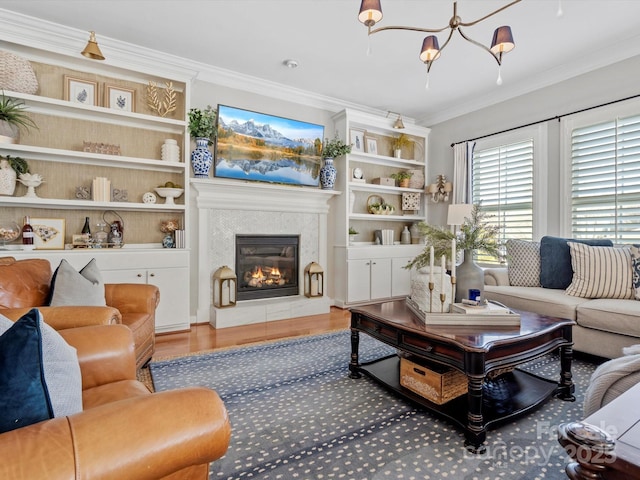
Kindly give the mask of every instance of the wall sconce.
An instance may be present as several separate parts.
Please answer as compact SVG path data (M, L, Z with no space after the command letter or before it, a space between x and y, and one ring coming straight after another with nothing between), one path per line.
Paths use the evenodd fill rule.
M91 59L98 60L106 60L102 53L97 43L94 31L90 31L90 37L87 44L81 54L86 57Z
M310 298L323 296L323 270L321 266L315 262L311 262L304 268L304 292L305 296Z
M213 299L214 307L221 308L236 306L237 281L237 277L233 271L228 266L222 266L213 273Z
M436 183L428 185L427 189L427 193L431 196L431 200L436 203L443 201L445 202L449 200L449 194L452 190L452 183L448 181L445 175L438 175L437 178Z
M387 118L392 114L398 116L392 127L394 129L404 129L405 127L403 123L401 114L393 112L388 111Z

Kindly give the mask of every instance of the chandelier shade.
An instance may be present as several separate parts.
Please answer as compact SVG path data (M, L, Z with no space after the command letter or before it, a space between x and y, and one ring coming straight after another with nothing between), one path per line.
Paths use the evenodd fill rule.
M440 50L438 40L436 36L432 35L424 38L421 50L420 56L420 60L426 63L434 61L440 57Z
M366 26L369 27L373 26L383 18L380 0L362 0L360 10L358 17L358 20Z
M496 29L494 33L492 42L490 50L496 55L500 55L504 53L510 52L515 46L511 29L509 26L501 26Z

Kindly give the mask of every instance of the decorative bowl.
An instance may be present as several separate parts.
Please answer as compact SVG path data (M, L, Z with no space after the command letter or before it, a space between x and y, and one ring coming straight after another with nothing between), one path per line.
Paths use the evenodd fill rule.
M12 242L18 238L21 233L21 229L17 223L12 221L4 221L0 221L0 250L8 243Z
M165 204L175 204L174 199L180 197L184 192L184 188L177 188L159 187L154 189L159 196L165 198Z

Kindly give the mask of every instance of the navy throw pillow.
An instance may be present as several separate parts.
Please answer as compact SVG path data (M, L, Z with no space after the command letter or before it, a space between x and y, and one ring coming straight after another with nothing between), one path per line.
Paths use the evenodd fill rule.
M42 360L41 335L39 313L36 309L32 309L5 332L0 338L0 433L9 431L52 418L53 412L45 380Z
M565 289L572 283L573 272L571 261L570 247L567 242L570 241L593 246L613 246L612 240L600 239L580 240L563 238L548 236L543 236L540 242L540 283L542 287L556 289Z

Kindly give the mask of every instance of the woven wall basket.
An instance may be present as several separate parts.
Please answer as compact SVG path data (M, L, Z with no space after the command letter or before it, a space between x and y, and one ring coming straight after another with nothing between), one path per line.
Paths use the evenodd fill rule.
M0 89L4 90L30 94L36 94L38 90L38 82L34 71L29 61L14 54L6 51L0 51Z

